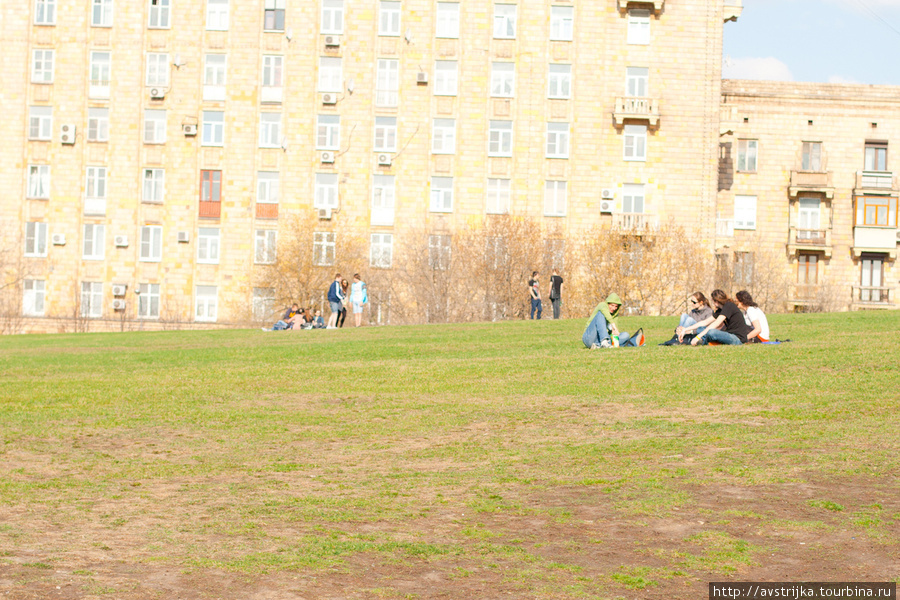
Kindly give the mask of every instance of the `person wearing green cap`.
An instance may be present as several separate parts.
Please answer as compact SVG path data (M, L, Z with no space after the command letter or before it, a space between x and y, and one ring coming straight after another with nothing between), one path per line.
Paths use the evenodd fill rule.
M583 334L582 341L586 347L592 349L613 347L615 345L612 340L618 337L618 346L644 346L644 336L641 328L633 336L626 332L619 332L616 321L623 304L621 298L615 293L611 293L604 301L599 303L590 318Z

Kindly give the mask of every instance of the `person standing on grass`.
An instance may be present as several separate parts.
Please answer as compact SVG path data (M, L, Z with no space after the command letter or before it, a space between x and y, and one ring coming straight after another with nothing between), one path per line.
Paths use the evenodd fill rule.
M645 340L641 328L633 336L626 332L619 332L616 322L622 308L622 300L617 294L611 293L604 301L599 303L590 318L583 334L582 340L585 347L592 349L609 348L616 345L623 346L644 346ZM613 342L614 338L618 338L618 345Z
M326 329L332 329L336 328L337 318L343 307L343 298L341 290L341 273L336 273L335 278L329 288L327 296L330 305L331 313Z
M550 280L550 285L548 295L551 302L553 315L553 319L556 320L560 318L561 300L561 286L564 281L563 279L558 273L557 269L553 268Z
M716 309L712 316L692 325L682 328L679 334L679 341L683 340L684 336L695 331L700 331L690 342L692 346L705 345L711 342L728 345L739 345L747 343L747 335L750 331L750 327L746 324L743 314L738 307L727 295L723 290L717 289L712 292L711 297Z
M337 328L342 328L347 314L349 291L349 282L345 279L341 279L341 285L342 307L337 319L336 324Z
M350 299L355 321L355 327L360 327L363 308L368 302L366 284L361 279L360 275L357 272L353 277L354 281L351 285Z
M542 313L542 305L538 277L538 271L533 271L532 278L528 283L529 295L531 303L531 310L530 317L533 321L535 318L535 311L537 311L537 319L540 320Z

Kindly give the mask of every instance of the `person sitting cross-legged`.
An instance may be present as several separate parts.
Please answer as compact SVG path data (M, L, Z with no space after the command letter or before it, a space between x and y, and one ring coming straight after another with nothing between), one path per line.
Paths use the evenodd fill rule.
M750 327L745 323L744 316L738 307L727 295L723 290L717 289L712 292L711 297L716 309L712 316L688 327L680 328L679 335L680 342L688 334L699 331L695 337L690 342L692 346L705 345L711 342L728 345L739 345L747 343L747 335L750 331Z

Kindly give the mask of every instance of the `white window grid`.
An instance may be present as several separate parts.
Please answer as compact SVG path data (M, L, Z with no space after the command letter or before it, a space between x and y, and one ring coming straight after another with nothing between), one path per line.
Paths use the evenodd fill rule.
M195 292L195 321L200 322L215 322L217 319L217 287L213 286L197 285Z
M512 155L513 127L512 121L491 120L489 124L489 143L488 152L489 156L507 157Z
M50 195L50 165L29 165L28 169L27 194L28 198L48 199Z
M317 139L316 148L319 150L339 150L340 144L340 115L318 115L317 122Z
M566 216L567 187L567 181L547 180L545 183L545 197L544 212L545 216Z
M438 212L447 213L452 212L453 206L453 177L443 177L433 176L431 179L430 202L430 208L431 212Z
M335 232L314 232L313 247L313 258L315 266L330 266L334 264L335 260L335 252L336 248L335 241Z
M113 0L92 0L92 12L91 25L94 27L111 27L113 24Z
M211 30L226 31L229 27L229 0L207 0L207 12L206 29Z
M278 148L281 144L281 113L273 113L265 112L260 114L259 146L263 148Z
M628 11L627 36L627 44L636 45L650 45L650 11L642 9L633 9Z
M107 142L109 130L109 108L88 108L88 117L87 140L90 142Z
M201 145L208 146L222 146L224 143L224 112L220 111L203 111L202 134Z
M265 0L264 9L264 31L284 31L285 27L285 12L286 4L285 0Z
M140 283L138 287L139 292L138 299L138 318L149 319L159 318L160 314L160 284L146 283Z
M644 184L624 184L622 190L622 212L632 214L643 214L645 206L645 188Z
M571 68L571 64L550 64L548 78L548 98L555 99L570 99L572 82Z
M140 261L147 262L160 262L162 251L162 226L141 226L140 253Z
M647 157L647 127L643 125L625 125L624 130L624 145L623 158L627 161L645 161Z
M32 51L32 62L31 83L48 84L53 82L54 70L54 50L50 49L38 49Z
M169 76L169 55L166 53L147 53L146 86L159 87L164 87L168 86Z
M337 93L342 91L342 62L340 57L320 57L319 63L318 84L318 91L323 92L332 92Z
M436 13L436 38L444 38L455 39L459 38L460 28L460 4L456 2L437 2Z
M550 39L556 41L573 41L574 8L565 6L551 6Z
M758 150L758 140L744 139L738 139L738 150L737 171L755 172L757 170Z
M35 0L35 18L34 23L37 25L56 25L56 0Z
M283 87L284 61L284 56L280 55L263 55L263 78L262 85L265 87Z
M219 228L204 228L202 227L198 229L197 244L197 262L204 264L218 264L220 253L220 232Z
M433 234L429 236L429 264L432 270L446 270L450 268L452 239L450 235Z
M89 199L105 199L106 195L107 171L106 167L87 166L86 169L86 186L85 197Z
M742 230L756 230L757 201L757 196L753 195L736 195L734 202L734 228Z
M649 90L649 69L644 67L626 67L626 96L631 97L647 97Z
M144 143L149 144L164 144L166 141L166 111L155 109L145 109L144 114Z
M161 203L164 201L165 187L165 173L164 169L158 168L145 168L143 171L143 186L142 201L146 203Z
M323 0L321 18L321 34L341 35L343 32L343 26L344 0Z
M227 55L223 54L206 54L204 57L205 66L204 73L204 85L215 86L224 86L226 83L226 69Z
M47 256L47 223L41 222L26 222L25 245L24 255L27 257L43 257Z
M103 282L82 282L81 287L80 310L80 316L88 318L102 318Z
M376 116L375 120L374 141L373 145L375 152L396 152L397 128L397 121L396 117L386 117Z
M105 254L104 250L105 242L105 226L102 224L84 224L83 229L83 237L82 258L86 260L103 260Z
M401 28L401 2L392 0L381 0L379 3L379 35L384 36L399 36Z
M279 202L280 190L280 173L272 171L259 171L257 175L257 204L276 204Z
M456 150L455 144L456 136L456 119L433 119L432 153L437 154L454 154Z
M570 130L568 122L547 122L547 139L546 154L547 158L568 158L569 154L569 146Z
M493 37L499 39L516 39L517 4L494 4Z
M397 107L399 100L399 60L393 59L378 59L377 63L376 80L376 92L375 105L378 107Z
M338 175L334 173L317 173L315 177L314 208L319 209L334 209L338 207L338 200L339 182Z
M511 180L502 178L490 178L487 180L486 201L486 213L491 214L508 214L510 209L511 187Z
M514 96L515 88L515 63L507 62L493 62L491 72L491 96L498 97L510 97Z
M458 61L435 61L434 95L439 96L455 96L458 92Z
M376 233L371 235L370 248L370 266L376 268L390 268L392 264L392 257L393 235L388 233Z
M99 99L105 99L109 98L110 91L111 71L111 54L108 52L93 51L90 55L90 75L89 97Z
M277 247L277 230L271 230L259 229L255 231L255 249L254 260L256 264L272 264L276 261Z
M152 29L167 29L170 27L171 5L171 0L149 0L149 14L148 27Z
M52 107L40 106L32 106L29 110L29 139L33 140L50 141L52 134Z
M37 280L25 279L23 289L23 314L26 316L43 316L45 312L46 284L45 280Z

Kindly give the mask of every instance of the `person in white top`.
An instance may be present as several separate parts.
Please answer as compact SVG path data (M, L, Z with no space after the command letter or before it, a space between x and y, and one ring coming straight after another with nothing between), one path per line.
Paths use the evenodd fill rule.
M765 314L754 301L749 292L742 290L737 293L735 297L739 308L745 312L745 322L751 327L751 331L747 336L749 343L769 342L770 338L769 326Z
M354 281L351 286L350 300L353 310L355 321L355 326L360 328L363 309L368 302L366 283L361 280L360 276L358 273L353 276Z

